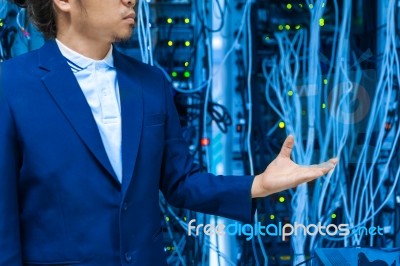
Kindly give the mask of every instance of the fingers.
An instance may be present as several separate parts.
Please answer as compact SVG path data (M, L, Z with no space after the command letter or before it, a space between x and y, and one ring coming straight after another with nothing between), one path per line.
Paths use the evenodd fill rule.
M327 161L335 165L338 163L339 159L337 158L332 158L329 160Z
M327 169L328 169L327 172L333 169L337 165L338 161L338 159L337 158L333 158L321 164L321 167Z
M337 158L333 158L325 162L318 164L311 165L305 168L318 168L324 171L324 173L326 173L333 169L336 165L338 163L338 159Z
M316 168L322 169L322 170L327 172L334 168L335 166L336 165L328 161L326 162L324 162L318 165L317 166Z
M330 171L335 168L336 164L338 163L338 159L337 158L333 158L329 160L320 164L312 165L304 167L302 167L302 171L300 172L299 173L297 180L296 178L296 183L299 184L312 181L326 174Z
M290 158L291 153L293 148L294 142L294 137L291 135L289 135L286 139L283 144L279 155L286 158Z
M321 170L317 168L309 168L307 169L303 169L303 171L299 172L295 181L295 185L297 186L303 183L309 182L314 180L324 175L325 174L324 171Z

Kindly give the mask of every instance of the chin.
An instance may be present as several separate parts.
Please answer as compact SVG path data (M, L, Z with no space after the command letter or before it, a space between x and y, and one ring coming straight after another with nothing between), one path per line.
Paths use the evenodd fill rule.
M125 32L121 32L115 35L114 40L114 42L120 42L127 41L131 38L133 31L133 26L130 30Z

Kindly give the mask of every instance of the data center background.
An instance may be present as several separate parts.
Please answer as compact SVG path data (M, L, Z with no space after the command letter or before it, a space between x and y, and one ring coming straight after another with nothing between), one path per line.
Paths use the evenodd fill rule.
M188 236L187 223L193 218L199 223L224 223L226 219L174 208L167 204L161 195L160 206L164 216L164 232L165 248L169 265L315 265L315 248L346 248L360 246L378 249L400 247L400 227L399 88L400 66L399 57L400 1L394 0L181 0L146 0L137 3L138 25L135 33L129 41L118 44L119 49L131 56L162 69L174 88L175 102L180 115L185 137L196 160L204 170L217 174L259 174L273 160L287 134L294 134L296 141L293 158L299 164L317 163L336 155L341 159L334 172L313 183L290 190L257 201L257 220L265 224L292 223L348 224L353 228L379 226L383 228L384 235L373 235L365 232L344 237L294 235L282 240L279 236L255 237L248 242L245 236ZM5 60L42 46L44 40L28 21L25 10L7 1L1 0L0 5L0 59Z

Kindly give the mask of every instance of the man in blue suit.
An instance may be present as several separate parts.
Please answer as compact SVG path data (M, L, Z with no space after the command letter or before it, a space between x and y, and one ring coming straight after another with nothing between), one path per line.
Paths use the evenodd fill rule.
M173 103L170 88L163 75L158 69L144 64L123 55L112 48L113 42L130 37L134 24L133 0L26 0L25 4L32 20L49 40L41 49L5 62L1 66L0 105L0 266L41 265L166 265L162 241L161 218L159 207L159 189L172 205L249 222L252 218L252 198L263 197L314 179L330 171L336 163L335 159L310 167L300 166L289 160L294 138L288 136L279 155L262 174L255 176L217 176L199 172L199 168L194 165L181 134L178 116Z

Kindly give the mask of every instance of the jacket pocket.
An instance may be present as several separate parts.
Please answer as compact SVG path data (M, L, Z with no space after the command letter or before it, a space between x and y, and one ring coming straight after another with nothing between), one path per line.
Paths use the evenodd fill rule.
M163 234L162 233L163 231L161 226L159 229L159 230L156 231L156 233L154 233L152 237L152 241L154 242L158 241Z
M143 125L146 126L153 126L160 125L164 124L166 117L166 115L164 114L153 114L151 115L145 115L144 118Z
M30 261L24 261L23 264L25 266L70 266L77 265L81 263L80 261L62 261L48 262Z

